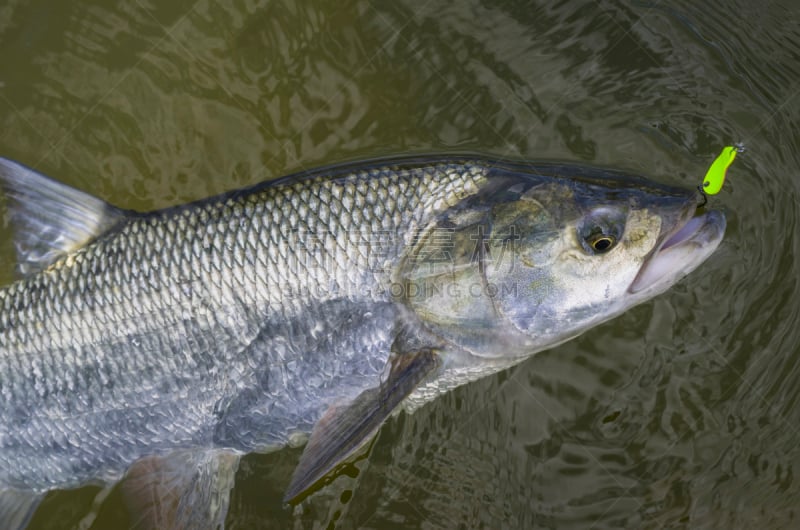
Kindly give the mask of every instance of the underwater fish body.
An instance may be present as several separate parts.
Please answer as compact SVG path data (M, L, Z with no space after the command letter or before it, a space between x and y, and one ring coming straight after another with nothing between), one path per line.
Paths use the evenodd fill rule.
M42 496L49 490L119 482L141 527L222 527L240 454L274 450L311 435L285 497L293 500L364 444L394 410L413 410L451 388L511 366L537 352L560 343L660 293L703 262L722 241L726 221L720 212L697 213L697 193L602 169L553 164L532 165L461 156L374 161L319 169L184 205L146 213L122 210L7 159L0 159L0 177L15 238L20 279L0 290L0 518L6 527L24 527Z

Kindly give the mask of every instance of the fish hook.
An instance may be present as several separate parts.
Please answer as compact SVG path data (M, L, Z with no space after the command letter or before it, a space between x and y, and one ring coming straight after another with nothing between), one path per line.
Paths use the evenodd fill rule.
M697 188L703 200L702 204L696 207L699 208L697 209L702 208L707 204L708 200L707 196L703 189L703 185L698 185Z

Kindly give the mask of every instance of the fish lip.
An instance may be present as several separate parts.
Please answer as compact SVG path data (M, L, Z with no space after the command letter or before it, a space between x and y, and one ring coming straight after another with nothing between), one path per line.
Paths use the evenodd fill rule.
M690 221L703 216L699 213L699 209L694 205L685 207L678 220L670 231L661 233L659 239L658 243L648 257L648 260L660 252L670 247L676 246L681 243L686 241L689 237L683 237L679 240L672 241L678 234L686 228Z
M664 290L675 282L663 281L668 277L676 277L675 281L696 268L715 250L721 241L725 231L726 223L724 214L717 210L703 212L695 205L689 205L682 213L679 220L670 231L661 234L657 245L646 257L642 266L628 289L629 293L634 294L649 290L653 287L660 287ZM694 245L699 248L694 253L694 259L677 271L670 270L657 276L655 279L648 277L651 269L655 267L666 251L671 250L675 251L689 245Z

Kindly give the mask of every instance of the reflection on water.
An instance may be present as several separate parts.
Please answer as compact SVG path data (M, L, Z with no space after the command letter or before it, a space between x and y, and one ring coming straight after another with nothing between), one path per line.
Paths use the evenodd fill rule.
M782 527L793 521L800 496L794 477L800 443L800 372L796 214L800 109L800 16L789 2L749 3L542 2L374 2L363 0L324 5L286 1L99 2L11 2L0 8L0 152L128 208L149 209L194 199L299 169L342 160L411 152L476 151L514 158L576 160L637 171L672 184L694 186L721 146L742 140L749 151L734 164L725 191L713 201L728 213L728 237L712 260L669 293L564 346L542 354L513 369L459 389L410 416L402 415L388 422L356 478L342 477L293 510L279 504L301 450L245 458L238 477L228 521L230 528L321 527L332 521L345 528L462 527L510 528L611 526ZM96 487L52 494L37 512L34 528L59 528L75 524L90 512ZM99 509L96 528L111 528L128 521L122 502L114 491ZM10 281L12 253L9 239L4 239L2 281Z

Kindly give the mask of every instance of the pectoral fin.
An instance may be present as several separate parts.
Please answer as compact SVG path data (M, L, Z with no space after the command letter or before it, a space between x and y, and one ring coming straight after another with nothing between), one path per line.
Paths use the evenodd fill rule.
M230 492L234 484L235 475L238 468L239 456L231 451L216 450L204 452L182 451L163 456L144 457L132 465L120 486L131 516L131 527L137 529L175 530L180 529L223 529L228 508Z
M284 497L284 502L291 501L349 457L371 438L385 420L404 398L408 396L432 369L438 365L438 359L432 350L423 350L412 353L398 355L394 360L388 379L376 388L369 389L363 392L349 404L330 408L316 424Z

